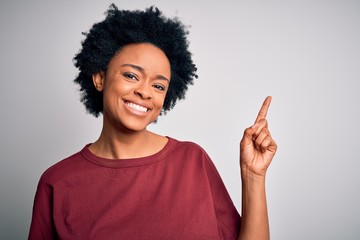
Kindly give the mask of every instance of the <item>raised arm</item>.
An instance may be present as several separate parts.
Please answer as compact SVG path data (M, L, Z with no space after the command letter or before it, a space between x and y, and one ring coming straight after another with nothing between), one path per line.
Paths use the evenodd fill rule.
M267 112L271 101L271 97L267 97L264 102L253 125L245 130L243 137L240 143L240 161L242 185L242 218L240 232L238 239L241 240L245 239L248 240L265 240L270 239L265 186L265 180L266 172L277 150L277 145L272 138L268 128L268 123L266 119Z

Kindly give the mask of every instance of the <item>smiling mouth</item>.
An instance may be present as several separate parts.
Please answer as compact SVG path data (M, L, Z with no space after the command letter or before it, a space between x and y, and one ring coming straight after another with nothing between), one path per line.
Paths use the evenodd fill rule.
M136 103L129 102L125 102L126 105L132 109L133 109L140 112L144 112L144 113L148 111L149 109L143 106L135 104Z

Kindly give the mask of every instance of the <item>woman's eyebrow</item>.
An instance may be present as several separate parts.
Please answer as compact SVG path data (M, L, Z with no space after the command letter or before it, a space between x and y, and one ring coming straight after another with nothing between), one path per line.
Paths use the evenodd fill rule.
M144 68L143 68L140 66L132 64L127 63L120 66L122 66L122 67L126 66L131 67L143 73L145 72ZM164 76L162 75L157 75L157 78L160 80L164 80L170 82L170 80Z
M137 70L138 70L142 72L146 71L144 70L145 69L137 65L131 64L123 64L122 67L127 66L134 68Z

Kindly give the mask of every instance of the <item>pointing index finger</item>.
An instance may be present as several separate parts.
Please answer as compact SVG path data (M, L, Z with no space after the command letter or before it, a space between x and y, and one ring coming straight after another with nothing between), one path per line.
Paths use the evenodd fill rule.
M271 102L272 97L270 96L268 96L264 101L262 106L255 121L255 123L259 122L262 119L266 118L266 117L268 110L269 107Z

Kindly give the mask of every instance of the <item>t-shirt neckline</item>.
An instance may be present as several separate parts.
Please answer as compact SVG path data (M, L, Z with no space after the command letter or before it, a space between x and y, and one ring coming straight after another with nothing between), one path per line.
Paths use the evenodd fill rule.
M84 146L80 153L86 160L94 164L105 167L112 168L118 168L135 167L153 164L158 162L164 159L167 154L171 151L176 144L176 140L167 136L168 141L162 149L156 153L148 156L136 158L126 159L111 159L99 157L92 153L89 149L90 143Z

